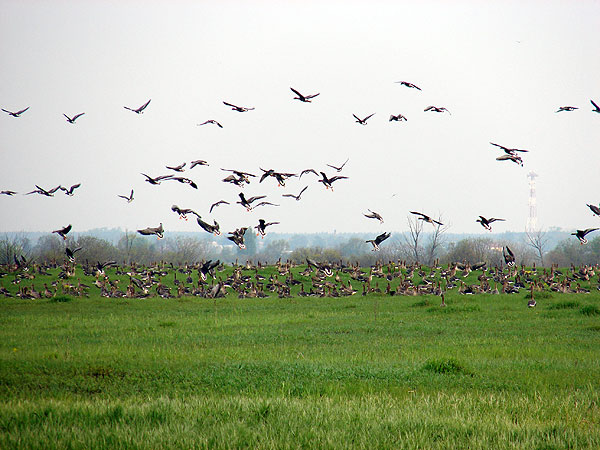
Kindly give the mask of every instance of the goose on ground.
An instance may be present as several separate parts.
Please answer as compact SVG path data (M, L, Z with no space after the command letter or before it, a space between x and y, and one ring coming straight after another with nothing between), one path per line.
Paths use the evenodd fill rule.
M319 93L305 96L293 88L290 87L290 89L298 96L293 98L296 99L302 102L311 102L311 99L321 94Z
M62 240L66 240L66 235L71 231L72 227L72 225L70 224L64 227L64 228L52 231L52 233L56 233L64 239Z
M236 105L223 101L224 104L231 107L232 109L233 110L239 112L245 112L256 109L253 106L252 108L244 107L236 106Z
M73 124L75 124L75 121L80 117L84 115L86 113L81 113L77 114L74 116L72 118L63 113L63 116L67 119L68 123Z
M588 244L588 240L584 237L588 234L594 231L600 229L598 228L587 228L589 229L582 230L578 230L575 232L570 234L576 236L579 240L581 245Z
M12 112L8 110L4 109L1 110L3 111L16 118L17 118L22 114L30 108L28 107L26 108L16 112Z
M164 231L162 223L157 227L150 227L143 229L137 230L138 233L144 235L156 235L158 239L162 239L164 236Z
M354 113L353 116L356 120L355 122L361 124L361 125L365 125L367 124L367 120L376 114L375 113L371 114L362 119L357 116Z
M125 106L124 107L124 108L133 112L137 114L142 114L143 112L147 107L151 101L151 99L149 99L146 103L139 107L140 108L135 109Z
M429 216L419 212L411 211L410 212L411 214L418 215L422 217L418 217L417 220L422 220L429 223L434 224L441 226L444 224L440 222L433 219Z
M495 218L486 219L485 217L481 216L478 217L480 218L475 221L478 222L487 230L491 232L492 230L491 226L490 224L496 221L505 221L505 219Z
M391 233L387 232L388 233L384 232L376 237L376 239L364 241L367 243L371 243L373 247L373 251L379 251L380 249L379 244L380 244L385 240L390 237Z

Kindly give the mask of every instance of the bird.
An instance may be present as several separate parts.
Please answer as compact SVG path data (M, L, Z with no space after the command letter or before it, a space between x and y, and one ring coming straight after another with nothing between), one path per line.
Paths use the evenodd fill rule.
M0 195L3 195L12 196L16 194L17 194L17 192L10 190L2 190L4 191L0 191Z
M72 118L63 113L63 115L67 120L70 124L74 124L77 119L85 114L86 113L81 113L77 114L74 116Z
M426 111L431 111L440 113L447 112L450 114L451 114L449 110L448 109L444 107L428 106L428 107L423 110Z
M266 223L264 219L259 219L259 223L258 225L254 227L257 231L257 236L259 236L260 235L263 239L266 234L266 227L277 224L281 223L279 222L272 222Z
M510 267L514 266L515 264L515 256L514 254L508 246L504 246L506 247L503 247L503 257L505 261L506 264Z
M267 170L261 168L259 169L263 171L264 172L259 181L259 183L260 183L268 177L270 176L275 178L278 182L278 186L280 187L285 186L285 181L286 179L298 175L291 173L284 173L276 172L272 169Z
M162 239L164 236L164 232L163 225L164 224L160 223L159 227L148 227L144 229L137 230L137 232L143 235L156 235L158 239Z
M312 173L318 176L320 175L313 169L305 169L300 173L299 178L301 178L304 174L308 173Z
M587 228L589 229L582 230L578 230L575 232L570 234L576 236L579 240L581 245L588 244L588 240L584 237L588 234L594 231L600 229L598 228Z
M195 160L190 162L190 170L199 165L202 166L208 166L209 164L204 160Z
M331 189L333 192L333 185L332 187L333 182L334 182L341 179L348 179L348 177L344 176L334 176L330 178L326 177L328 176L323 172L319 172L323 178L317 181L320 182L327 188L325 189Z
M562 106L556 111L555 111L556 113L566 111L568 112L573 111L578 109L578 107L568 106Z
M509 160L521 166L523 166L523 162L522 158L516 155L508 154L506 154L496 158L496 160L501 161Z
M216 236L220 235L221 234L220 230L220 226L217 222L217 221L213 219L214 225L212 225L208 223L203 221L199 215L197 215L197 221L198 225L206 231L210 233L212 233Z
M237 229L234 231L228 233L232 235L227 237L227 239L230 240L236 244L240 249L245 249L246 247L244 243L244 235L248 227L244 227Z
M221 181L226 182L228 182L233 184L241 188L245 187L244 186L244 179L236 177L235 175L230 175L228 176Z
M196 183L192 180L188 178L184 177L176 177L172 176L168 178L165 179L171 181L169 180L177 181L183 184L187 184L191 186L192 188L197 189L198 189L198 187Z
M376 239L364 241L367 243L371 243L373 247L373 251L379 251L380 249L379 244L380 244L385 240L390 237L391 233L387 232L388 233L384 232L376 237Z
M209 213L212 213L213 208L220 206L221 204L225 204L229 205L230 203L224 200L220 200L212 204L210 208Z
M245 112L256 109L254 107L250 108L237 106L233 104L223 101L224 104L233 108L231 109L238 112Z
M72 227L72 225L70 224L64 227L64 228L52 231L52 233L56 233L64 239L62 240L66 240L66 235L71 231Z
M516 156L518 151L519 152L529 152L529 150L513 148L508 148L504 146L491 142L490 143L490 144L495 146L501 148L506 154Z
M398 81L396 82L395 82L407 87L412 88L419 90L421 90L421 88L420 88L414 84L409 82L403 81Z
M535 299L532 294L529 300L527 305L529 308L533 308L536 307L537 304Z
M78 251L82 249L82 247L79 247L72 250L68 247L66 247L65 252L67 257L70 262L74 262L75 260L74 254Z
M306 190L308 187L309 186L305 186L300 192L298 195L290 194L282 194L282 197L286 197L293 198L297 201L299 201L300 200L302 195Z
M597 206L589 204L586 204L591 210L594 214L595 215L600 216L600 208Z
M184 209L180 208L176 205L172 205L171 210L179 215L179 219L183 219L187 221L187 214L194 214L198 215L191 209L187 208Z
M202 126L208 124L212 124L216 125L220 128L224 128L223 127L218 121L211 119L209 119L202 123L197 124L197 126Z
M223 171L227 171L231 172L238 177L241 183L245 183L250 184L250 179L247 177L256 177L256 175L249 173L240 171L233 169L222 169L224 168L220 169Z
M132 189L129 196L121 195L117 195L117 196L126 200L127 200L127 203L131 203L134 199L134 190Z
M147 107L151 101L151 99L150 98L147 102L138 108L137 109L133 109L126 106L124 106L124 108L131 111L136 113L137 114L143 114L143 112Z
M411 211L409 212L412 214L413 214L421 216L422 217L418 217L417 220L422 220L429 223L433 224L437 224L442 227L443 223L442 223L431 218L431 217L419 212Z
M353 117L357 120L354 122L361 124L361 125L365 125L367 124L367 120L372 117L375 113L373 113L366 117L362 119L361 119L354 114L353 113Z
M333 165L329 164L326 164L327 166L332 168L336 170L337 172L341 172L341 171L349 160L349 158L347 158L347 159L341 166L337 167ZM315 173L316 175L316 172Z
M266 195L258 196L254 196L248 199L246 199L244 195L241 191L239 194L240 201L236 202L236 203L240 204L245 207L248 211L252 210L252 208L251 203L252 203L257 200L264 198L266 198Z
M176 166L165 166L166 168L180 173L185 171L184 167L186 166L186 162L185 162L180 165Z
M373 218L379 220L381 224L385 222L384 221L381 215L376 212L373 211L369 209L367 210L371 213L369 214L362 214L366 217L369 218Z
M212 260L209 260L201 265L198 271L203 281L205 281L207 277L208 274L212 274L212 273L216 267L220 265L220 260L215 261L217 262L212 262ZM214 273L213 276L214 278Z
M264 201L257 204L253 207L253 209L261 206L279 206L281 205L271 203L271 202Z
M389 121L407 121L407 118L401 114L397 114L399 115L390 115Z
M173 175L164 175L153 178L146 174L142 173L141 174L146 177L146 181L149 183L153 185L160 185L162 180L170 179Z
M311 99L321 94L319 93L305 96L293 88L290 87L290 89L298 96L293 98L296 99L302 102L311 102Z
M590 101L594 107L595 108L591 111L593 112L600 113L600 107L592 100L590 100Z
M22 114L30 108L28 107L26 108L16 112L12 112L8 110L4 109L1 110L16 118L20 117L21 113Z
M490 224L496 221L505 221L505 219L495 218L486 219L485 217L481 216L478 217L480 218L475 221L478 222L487 230L491 232L492 231L491 226Z
M69 188L67 188L60 186L60 189L64 191L66 195L71 196L75 195L74 194L74 190L80 187L81 185L81 183L76 183L78 184L73 185Z
M24 195L28 195L36 193L42 195L49 197L53 197L55 192L61 188L61 186L60 185L50 190L46 190L42 188L37 185L34 186L38 189L27 193Z

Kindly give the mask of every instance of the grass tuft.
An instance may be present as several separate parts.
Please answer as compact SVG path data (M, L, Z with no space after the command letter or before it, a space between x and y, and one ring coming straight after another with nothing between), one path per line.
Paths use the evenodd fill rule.
M422 368L423 370L439 374L450 375L455 375L459 374L470 375L471 371L466 368L463 364L454 358L448 359L442 359L430 360L424 364Z
M72 297L65 295L58 295L60 296L56 296L50 299L51 302L59 303L66 302L70 302L74 299Z
M581 303L578 301L561 301L563 302L556 303L549 305L548 309L554 310L571 309L576 309L580 307Z
M587 305L580 309L580 312L585 315L589 316L593 316L600 315L600 310L597 306L593 305Z

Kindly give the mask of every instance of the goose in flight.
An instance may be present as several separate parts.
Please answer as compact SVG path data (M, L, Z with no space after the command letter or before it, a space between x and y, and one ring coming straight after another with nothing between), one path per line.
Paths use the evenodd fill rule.
M367 124L367 120L376 114L374 113L372 114L371 114L362 119L353 114L353 117L357 120L354 122L361 124L361 125L365 125Z
M200 227L206 231L213 234L217 236L221 234L220 230L220 226L217 222L217 221L213 219L214 225L212 225L208 223L203 221L200 216L197 215L197 222Z
M401 114L397 114L399 115L390 115L389 121L399 121L399 122L403 121L407 121L407 118Z
M328 176L323 172L320 172L320 173L322 177L323 178L317 181L320 182L327 188L325 189L331 189L333 193L333 188L332 184L336 181L342 179L348 179L348 177L344 176L334 176L330 178L326 177Z
M594 214L595 215L600 216L600 207L594 205L588 204L586 204L591 210Z
M67 119L68 123L73 124L75 124L75 121L80 117L84 115L86 113L81 113L77 114L74 116L72 118L63 113L63 116Z
M72 225L70 224L65 227L64 228L52 231L52 233L56 233L64 239L62 240L66 240L66 235L71 231L72 227Z
M233 242L241 249L245 249L246 247L244 241L244 237L245 233L248 228L249 227L243 227L231 232L227 233L232 235L228 236L227 239L232 241Z
M491 224L492 223L496 221L505 221L505 219L495 218L486 219L485 217L481 216L478 217L480 218L475 221L478 222L487 230L491 232L492 231Z
M390 232L385 232L374 238L376 239L364 241L367 243L371 243L373 247L373 251L379 251L380 249L379 244L380 244L392 235L391 234Z
M398 83L409 88L413 88L419 90L421 90L421 88L420 88L414 84L409 82L403 81L398 81L394 83Z
M320 175L313 169L305 169L300 173L299 178L301 178L304 174L308 173L312 173L318 176Z
M305 96L293 88L290 87L290 89L298 96L293 98L296 99L302 102L311 102L311 99L321 94L319 93Z
M176 205L172 205L171 210L179 215L179 219L183 219L187 221L187 214L193 214L197 215L194 211L188 208L183 208L185 209L180 208Z
M600 229L598 228L587 228L589 229L582 230L578 230L575 232L570 234L576 236L579 240L581 245L588 244L588 240L584 237L588 234L594 231Z
M74 194L74 190L80 187L82 183L78 183L74 185L73 184L70 188L66 188L61 186L59 188L63 191L64 191L66 195L71 196L75 195Z
M151 99L149 99L146 103L139 107L140 108L135 109L125 106L123 107L126 109L136 113L137 114L142 114L151 101Z
M220 260L215 261L217 262L212 262L212 260L208 260L207 262L203 263L201 267L198 270L199 274L203 281L207 280L207 275L210 274L214 277L214 269L220 264Z
M260 235L263 239L266 234L266 227L273 225L279 224L279 222L272 222L266 223L264 219L259 219L259 223L258 225L254 227L257 231L257 236L259 236Z
M496 160L501 161L509 160L521 166L523 166L523 162L522 158L517 155L507 154L501 156L496 158Z
M600 107L592 100L590 100L590 101L594 107L595 108L591 111L593 112L600 113Z
M337 167L333 165L329 164L326 164L327 166L332 168L336 170L337 172L341 172L341 171L349 160L349 158L347 158L347 159L341 166ZM316 172L315 173L316 175Z
M7 113L11 116L17 118L22 114L30 108L28 107L26 108L16 112L12 112L8 110L4 109L1 110Z
M223 101L224 104L231 107L232 109L233 110L239 112L245 112L256 109L254 107L250 108L237 106L233 104Z
M164 236L164 232L163 225L164 224L160 223L159 227L150 227L143 229L137 230L138 233L144 235L156 235L158 239L162 239Z
M565 111L568 112L573 111L578 109L578 107L568 106L562 106L556 111L555 111L556 113Z
M130 194L129 196L121 195L117 195L117 196L126 200L127 200L127 203L131 203L134 199L134 190L132 189Z
M271 202L264 201L257 204L253 207L253 209L261 206L279 206L281 205L271 203Z
M180 165L176 166L165 166L166 168L180 173L185 171L184 167L186 166L186 162L185 162Z
M276 172L272 169L266 170L261 168L259 169L263 171L264 172L259 181L260 184L264 179L265 179L270 176L274 177L277 181L278 182L278 186L281 187L285 186L285 181L286 179L298 175L291 173L284 173Z
M282 197L286 197L293 198L297 201L299 201L300 200L302 195L306 190L308 187L309 186L305 186L300 192L298 195L290 194L282 194Z
M229 205L230 203L224 200L220 200L212 204L210 208L209 213L212 213L212 210L216 207L220 206L221 204L225 204Z
M198 189L198 187L196 183L192 180L188 178L184 177L176 177L172 176L172 177L166 179L166 180L170 180L177 181L183 184L187 184L191 186L192 188L197 189Z
M152 185L160 185L162 180L166 180L171 178L173 176L171 175L164 175L153 178L146 174L142 173L141 174L146 177L146 181Z
M231 183L241 188L245 187L244 186L244 179L240 178L238 178L234 175L230 175L225 178L221 181Z
M246 184L250 184L250 180L249 177L256 177L256 175L249 173L240 171L233 169L222 169L220 170L232 172L233 174L239 178L240 182L245 182Z
M3 195L12 196L18 193L16 191L8 190L2 190L4 191L0 191L0 195Z
M506 264L510 267L514 266L515 264L515 256L514 254L508 246L504 246L506 247L503 247L503 257L505 261Z
M266 195L258 196L254 196L248 199L245 198L244 193L241 192L239 193L240 201L236 202L236 203L240 204L245 207L247 211L251 211L252 209L251 203L252 203L257 200L264 198L266 198Z
M202 166L209 166L209 164L204 160L195 160L190 162L190 170L199 165Z
M506 154L510 155L517 156L517 152L529 152L529 150L520 149L514 148L508 148L504 146L490 142L490 144L502 149Z
M448 109L444 107L428 106L428 107L423 110L426 111L431 111L440 113L447 112L450 114L451 114L449 110Z
M380 221L380 225L381 224L385 223L381 215L376 212L373 211L369 209L367 210L371 213L369 214L363 214L365 217L370 218L376 219Z
M75 262L75 258L74 254L78 251L82 249L82 247L79 247L72 250L68 247L66 247L65 252L69 262Z
M36 193L42 195L49 197L53 197L55 192L58 191L61 187L60 185L50 190L46 190L42 188L37 185L34 186L38 189L27 193L24 195L28 195Z
M444 224L440 222L433 219L429 216L419 212L411 211L409 213L420 216L422 217L418 217L417 220L422 220L425 222L427 222L433 224L437 224L440 226L442 226Z
M208 124L212 124L216 125L220 128L224 128L223 127L218 121L211 119L209 119L202 123L197 124L197 126L202 126Z

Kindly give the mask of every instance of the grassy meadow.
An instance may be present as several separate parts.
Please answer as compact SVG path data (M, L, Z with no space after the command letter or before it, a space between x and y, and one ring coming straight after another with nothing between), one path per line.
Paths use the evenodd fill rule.
M537 308L527 308L528 292L509 295L447 293L445 309L437 296L392 297L380 294L334 298L228 298L120 299L102 298L94 292L89 298L62 297L32 300L0 297L0 448L149 449L165 448L338 449L600 449L600 291L594 290L589 294L544 293L537 300Z

